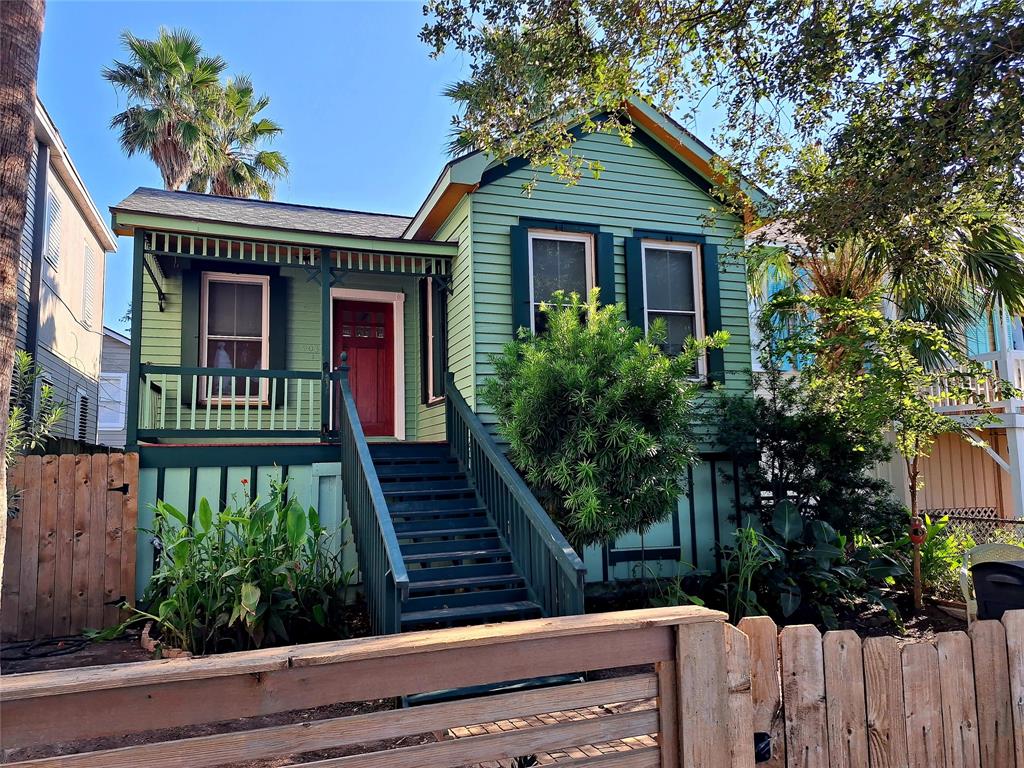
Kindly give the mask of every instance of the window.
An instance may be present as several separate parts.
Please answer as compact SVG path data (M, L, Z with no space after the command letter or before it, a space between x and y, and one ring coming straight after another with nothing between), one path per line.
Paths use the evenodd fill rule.
M589 234L530 230L529 237L530 274L533 331L537 333L544 332L544 319L539 310L541 302L549 302L554 291L561 290L567 294L575 292L585 299L594 285L593 237Z
M106 431L119 431L125 429L125 422L127 391L127 373L106 373L100 375L99 382L98 415L98 429Z
M204 272L202 278L200 360L201 367L260 370L268 368L269 340L269 277L264 276ZM242 398L259 396L261 401L266 402L266 380L242 376L223 376L200 382L201 399Z
M87 242L84 247L84 272L82 306L82 318L85 325L91 328L95 321L95 303L97 268L95 252Z
M701 283L699 249L696 245L665 242L643 241L644 288L646 312L644 329L649 329L655 319L663 319L668 331L664 350L671 355L679 354L688 338L693 337L700 338L704 336L703 317L701 303ZM703 373L703 360L699 360L697 373Z
M76 438L81 441L89 441L89 429L88 431L90 401L86 391L80 387L76 389L76 397L75 420L74 425Z
M446 331L446 300L447 288L445 282L428 276L423 282L422 303L422 316L424 347L423 399L426 404L434 404L442 401L444 397L444 382L447 371Z
M54 269L59 267L60 257L61 223L61 206L60 199L48 187L45 217L45 240L44 254L46 259Z

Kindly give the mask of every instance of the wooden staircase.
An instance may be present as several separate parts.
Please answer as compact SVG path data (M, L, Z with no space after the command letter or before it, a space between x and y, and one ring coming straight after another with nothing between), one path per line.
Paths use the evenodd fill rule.
M534 598L529 585L516 568L509 548L460 464L452 457L447 443L374 443L369 447L409 578L408 596L401 602L401 631L406 631L541 617L544 610Z

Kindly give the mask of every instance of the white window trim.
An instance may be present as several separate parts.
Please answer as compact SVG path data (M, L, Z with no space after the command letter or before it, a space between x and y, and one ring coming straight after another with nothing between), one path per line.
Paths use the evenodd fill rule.
M434 335L433 319L434 285L432 276L427 276L426 292L426 305L425 309L426 319L426 330L428 345L426 357L426 382L427 400L426 405L434 405L443 401L445 396L437 394L433 391L433 381L434 369L433 360L434 347L437 342ZM444 290L443 284L440 289Z
M126 426L127 373L101 373L99 377L99 384L97 410L97 431L123 431ZM103 412L102 405L104 401L102 395L103 379L119 381L118 390L123 396L118 402L118 414L116 422L104 422L101 418Z
M200 367L208 367L208 336L207 332L208 318L208 291L210 282L243 283L261 285L262 291L261 367L265 370L269 368L269 298L270 278L266 275L256 275L203 271L201 282L200 315ZM198 399L200 403L227 404L231 402L231 397L217 397L205 398L206 382L200 381ZM267 379L261 377L258 396L260 405L269 405ZM234 399L237 404L244 405L246 399L243 392L240 403L237 394ZM256 337L235 337L239 340L250 340ZM250 394L249 405L253 405Z
M691 261L693 271L695 330L695 338L699 340L705 338L706 332L704 322L702 256L701 246L697 243L687 243L672 241L661 241L654 239L643 239L641 243L641 262L643 277L644 317L644 330L648 333L650 324L648 319L650 312L668 314L689 315L687 311L651 308L648 304L646 254L648 248L692 253ZM706 354L701 354L697 360L697 377L706 376Z
M330 320L331 357L332 365L339 365L334 349L334 299L343 299L392 304L394 335L393 349L394 361L394 415L395 439L404 441L406 436L405 401L405 367L404 338L405 334L404 313L405 294L401 292L390 292L358 289L332 288Z
M548 240L559 240L573 242L583 242L585 246L585 260L587 291L588 296L580 297L586 300L595 286L595 272L594 239L593 235L589 233L539 229L529 229L528 234L528 251L530 294L530 315L531 331L536 331L534 317L539 303L535 298L534 285L533 241L537 239Z

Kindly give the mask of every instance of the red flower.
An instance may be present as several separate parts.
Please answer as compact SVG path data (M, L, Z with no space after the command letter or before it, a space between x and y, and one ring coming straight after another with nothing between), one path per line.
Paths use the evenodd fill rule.
M242 480L241 478L241 484L246 485L247 485L249 481L248 480L243 478Z

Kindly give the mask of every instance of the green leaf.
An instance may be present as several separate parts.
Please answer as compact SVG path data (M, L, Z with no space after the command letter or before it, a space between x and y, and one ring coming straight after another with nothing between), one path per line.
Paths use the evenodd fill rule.
M296 504L292 504L288 506L287 517L287 534L289 543L293 549L300 546L305 536L308 523L306 513Z
M242 584L241 591L241 604L247 613L255 614L261 595L261 590L257 585L250 582Z
M165 516L169 516L178 521L183 526L187 526L187 517L181 512L173 506L161 500L157 502L157 513Z
M200 529L204 532L210 531L213 521L213 511L207 499L203 497L198 504L197 517Z
M780 607L785 617L789 617L799 608L802 598L802 594L800 588L796 585L790 585L786 584L780 586L779 593L779 599Z
M772 527L783 539L787 543L793 542L802 535L804 527L803 520L794 504L788 500L779 502L776 506L775 512L772 522Z

